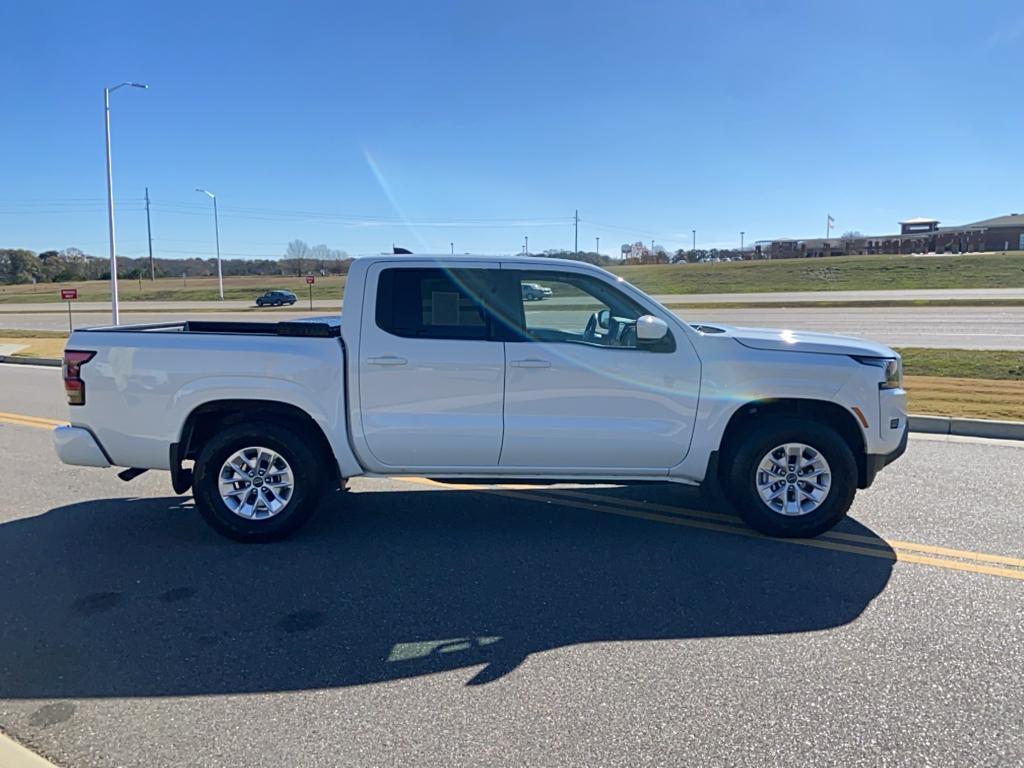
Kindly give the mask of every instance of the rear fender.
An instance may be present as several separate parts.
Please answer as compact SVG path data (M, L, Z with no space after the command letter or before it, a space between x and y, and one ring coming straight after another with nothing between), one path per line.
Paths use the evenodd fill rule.
M179 390L172 399L172 408L180 417L177 422L182 430L190 415L199 407L224 400L246 400L275 402L291 405L307 414L322 430L333 452L343 478L361 475L363 471L352 451L348 441L344 395L340 387L332 392L326 408L317 403L330 393L326 391L314 392L285 378L243 377L211 377L193 380ZM178 442L187 437L179 432Z

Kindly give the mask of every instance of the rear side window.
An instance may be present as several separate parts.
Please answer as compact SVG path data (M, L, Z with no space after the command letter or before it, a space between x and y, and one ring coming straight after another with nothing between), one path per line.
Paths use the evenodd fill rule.
M403 268L387 268L380 273L377 291L376 320L378 327L387 332L402 337L445 339L488 340L493 338L493 307L497 301L499 270L476 269L446 270L435 268Z

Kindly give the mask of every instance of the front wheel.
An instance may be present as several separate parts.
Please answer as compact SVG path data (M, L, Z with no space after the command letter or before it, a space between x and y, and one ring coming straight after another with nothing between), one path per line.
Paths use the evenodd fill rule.
M727 493L744 521L754 529L771 536L802 538L816 536L832 528L845 516L853 501L857 486L857 467L853 452L840 434L829 426L800 419L772 418L757 426L738 449L727 459Z
M208 524L224 536L243 542L275 541L287 537L307 522L319 503L324 483L319 461L308 446L310 442L305 436L291 429L272 422L252 422L229 427L216 435L201 450L195 464L193 490L196 506Z

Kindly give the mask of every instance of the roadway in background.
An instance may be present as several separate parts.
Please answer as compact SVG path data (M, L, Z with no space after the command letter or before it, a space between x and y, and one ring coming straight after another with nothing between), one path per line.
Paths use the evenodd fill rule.
M752 304L785 302L850 301L874 302L881 301L933 300L1024 300L1024 288L989 288L985 289L904 289L898 290L773 292L761 293L679 294L660 294L653 297L661 303L684 304L746 303ZM129 298L122 298L121 311L140 310L179 311L184 310L197 311L208 310L212 307L236 310L255 309L254 301L240 300L208 301L134 301ZM29 303L0 303L0 315L42 311L47 312L67 311L64 302L33 302ZM110 311L109 302L87 301L75 301L74 308L78 312ZM315 310L335 310L340 302L332 299L315 299L313 305ZM308 300L300 296L296 307L308 307Z
M771 327L819 331L863 337L892 346L982 349L1024 350L1024 307L869 307L819 308L815 307L714 309L691 308L672 311L689 322L723 323L742 326ZM185 319L267 321L305 317L337 311L334 306L326 306L312 313L286 308L231 312L194 312L187 308L156 312L132 312L130 306L122 311L122 323L154 323ZM8 312L9 305L0 305L0 337L4 328L63 331L67 329L66 308L43 312ZM80 312L74 316L76 328L110 324L109 314L103 312ZM529 305L533 314L546 304L538 303ZM202 302L201 307L209 309L211 302Z

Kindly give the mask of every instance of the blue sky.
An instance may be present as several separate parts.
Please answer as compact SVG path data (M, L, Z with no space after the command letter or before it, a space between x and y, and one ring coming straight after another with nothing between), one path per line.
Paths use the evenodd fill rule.
M951 224L1024 210L1024 169L1020 140L1024 126L1024 7L1018 2L606 2L264 2L84 3L13 1L0 5L3 118L0 122L0 247L61 248L73 245L100 256L107 251L101 88L129 79L149 83L149 91L122 89L111 96L119 254L145 254L144 186L151 188L155 253L162 256L211 255L214 247L209 201L192 190L203 186L218 193L224 254L277 257L294 237L359 254L387 250L393 242L423 252L515 252L529 235L531 251L573 246L571 216L580 209L580 246L615 253L624 241L653 239L669 248L689 247L693 228L700 248L780 236L822 236L829 211L839 231L890 232L898 219L926 214Z

